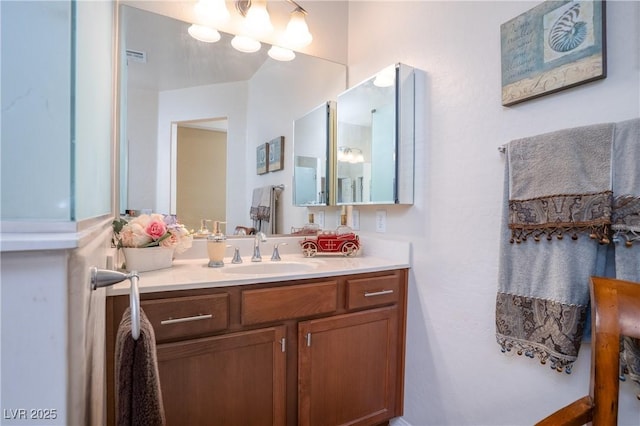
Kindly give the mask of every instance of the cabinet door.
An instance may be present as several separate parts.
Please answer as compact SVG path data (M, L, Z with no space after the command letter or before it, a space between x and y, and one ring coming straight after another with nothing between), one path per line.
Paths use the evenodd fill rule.
M285 326L281 326L219 336L157 345L159 372L167 425L285 425L285 370L286 355L284 351Z
M395 416L395 393L397 384L403 382L398 380L397 366L398 346L397 306L376 309L299 323L299 425L373 425L387 420Z

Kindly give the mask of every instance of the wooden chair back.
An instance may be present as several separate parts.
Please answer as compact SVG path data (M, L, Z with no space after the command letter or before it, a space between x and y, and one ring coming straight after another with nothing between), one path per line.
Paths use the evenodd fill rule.
M591 378L589 394L557 411L536 424L538 426L579 426L591 422L595 426L617 426L618 408L620 354L620 336L640 338L640 283L608 278L592 277L590 286L592 322Z

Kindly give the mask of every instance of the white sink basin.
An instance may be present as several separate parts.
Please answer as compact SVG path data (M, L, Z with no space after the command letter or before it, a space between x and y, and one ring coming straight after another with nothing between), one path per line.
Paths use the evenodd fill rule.
M315 265L310 263L296 262L288 262L284 261L274 262L264 262L247 263L243 264L225 265L223 272L229 274L251 274L255 275L278 274L284 274L308 272L315 268Z

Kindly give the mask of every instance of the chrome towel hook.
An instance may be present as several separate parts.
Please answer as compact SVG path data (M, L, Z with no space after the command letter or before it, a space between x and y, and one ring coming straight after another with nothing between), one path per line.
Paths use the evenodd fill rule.
M117 271L99 269L95 266L91 268L91 287L93 291L98 288L110 286L128 279L130 282L130 308L132 328L132 336L134 340L137 340L140 334L140 301L138 284L139 278L137 271L132 271L129 273L125 273Z

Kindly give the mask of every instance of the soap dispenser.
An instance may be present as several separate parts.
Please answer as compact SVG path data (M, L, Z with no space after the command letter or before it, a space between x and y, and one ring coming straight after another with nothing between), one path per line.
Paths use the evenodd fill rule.
M226 246L226 237L220 230L220 223L225 223L227 222L214 221L213 234L207 237L207 249L209 260L208 267L220 267L224 266L224 258Z

